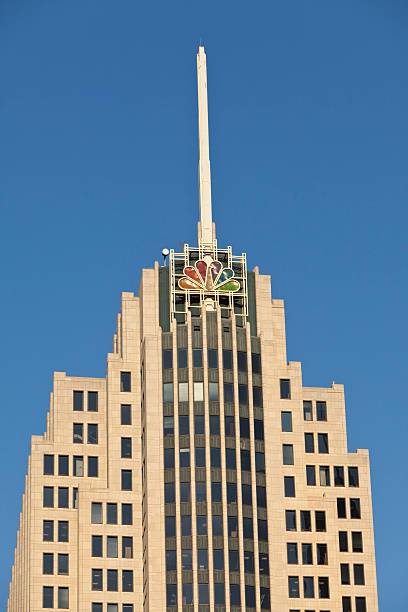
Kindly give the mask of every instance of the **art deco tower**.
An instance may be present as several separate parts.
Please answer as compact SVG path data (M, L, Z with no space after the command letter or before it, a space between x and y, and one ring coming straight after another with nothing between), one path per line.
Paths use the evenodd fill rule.
M234 255L230 247L218 246L212 221L205 53L201 46L197 58L198 73L200 218L197 248L185 244L183 253L170 252L169 265L142 271L138 296L124 292L112 353L108 354L106 378L81 378L55 372L46 434L33 437L24 494L8 606L8 612L38 612L50 608L84 612L232 611L315 612L378 612L368 451L348 453L343 385L334 384L329 388L302 387L301 363L287 362L283 301L271 297L270 276L247 270L245 254Z

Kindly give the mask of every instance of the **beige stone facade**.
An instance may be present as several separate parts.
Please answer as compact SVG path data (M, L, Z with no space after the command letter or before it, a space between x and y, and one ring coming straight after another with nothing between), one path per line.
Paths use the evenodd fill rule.
M222 289L202 291L199 307L189 307L183 320L171 311L172 287L168 268L157 265L143 271L138 295L123 293L113 350L107 357L107 378L78 378L55 372L46 434L33 436L8 602L8 612L39 612L45 609L68 609L74 612L210 611L337 612L378 612L369 462L368 450L348 453L343 385L333 384L330 389L302 387L301 363L287 361L283 302L271 297L270 276L249 272L246 286L248 315L243 317L236 302L232 308L222 307ZM201 248L200 255L217 261L216 242ZM194 249L184 251L196 262Z

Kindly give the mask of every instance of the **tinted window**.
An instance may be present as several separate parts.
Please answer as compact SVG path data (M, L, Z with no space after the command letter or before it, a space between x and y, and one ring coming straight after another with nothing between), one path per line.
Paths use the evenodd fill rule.
M339 548L340 552L348 552L348 539L347 532L345 531L339 531Z
M269 558L267 553L259 553L259 573L262 575L269 575Z
M163 420L164 436L165 437L169 437L174 435L174 417L172 416L165 416Z
M200 349L194 349L193 352L193 366L196 367L202 367L202 350Z
M47 541L50 542L54 541L54 521L50 520L44 520L43 523L43 541Z
M217 368L218 366L218 353L217 349L208 349L208 367L211 368Z
M115 503L107 503L107 523L110 524L117 524L117 504Z
M229 565L230 571L234 572L238 572L239 570L239 554L237 550L229 550Z
M231 383L224 383L224 402L229 403L233 403L234 401L234 395L233 384Z
M205 467L205 449L201 447L197 447L195 450L195 462L197 467Z
M306 467L306 471L307 485L312 486L316 485L315 466L313 465L307 465Z
M177 584L167 584L166 587L166 592L167 606L177 606Z
M191 501L190 494L190 482L181 482L180 485L180 501L183 502L189 502Z
M185 349L178 349L178 368L187 368L187 350Z
M43 506L46 507L50 507L50 508L54 507L54 488L52 487L44 487L43 490Z
M249 419L244 417L240 417L240 437L243 438L248 438L250 437L249 424Z
M362 564L353 564L354 582L355 585L364 585L365 583L364 570L364 565Z
M98 410L98 392L93 391L89 391L88 394L88 411L97 412Z
M237 606L238 608L241 604L239 603L241 602L240 595L240 586L236 584L230 584L230 602L232 606Z
M319 453L328 453L329 451L328 439L328 435L326 434L319 433L318 436L318 447Z
M88 477L98 477L98 457L93 456L89 456L88 459Z
M213 549L213 555L214 569L217 570L223 570L224 568L224 553L223 549Z
M165 533L166 537L175 537L176 535L176 520L175 516L166 516L165 519Z
M217 415L210 415L210 434L213 435L219 435L220 433L220 425L219 416Z
M163 386L163 401L169 403L173 402L173 383L164 383Z
M297 543L287 543L287 563L290 564L298 564L298 554Z
M209 382L209 401L218 401L219 399L218 387L218 383L216 382Z
M92 538L92 557L102 557L102 536L98 535L93 535Z
M301 531L311 531L311 515L310 511L300 511Z
M54 455L46 454L44 456L43 467L43 471L44 475L53 475L54 473Z
M306 433L304 434L305 444L305 452L308 453L314 453L314 434L312 433Z
M292 598L298 598L300 597L299 588L299 577L297 576L289 576L288 579L288 587L289 597Z
M69 573L69 554L59 553L58 556L58 574L61 575L68 575Z
M285 497L295 497L295 478L291 476L285 476L284 479L284 485Z
M130 470L121 470L121 486L122 490L132 490L132 471Z
M103 569L92 569L92 590L102 591L103 587L102 570Z
M133 592L133 571L131 570L123 570L122 573L122 591L125 592Z
M175 490L174 483L165 483L165 503L174 503L175 501Z
M216 447L211 447L210 450L211 467L220 468L221 466L221 453L220 448Z
M349 487L359 487L359 478L358 467L349 467L348 470L348 475Z
M241 469L246 471L250 471L251 469L251 464L250 451L244 450L241 449Z
M345 563L341 563L340 566L341 584L345 585L349 585L350 583L350 577L349 564Z
M131 405L127 404L121 404L121 424L124 425L131 425Z
M171 369L173 366L173 360L172 356L173 356L172 350L163 350L163 369Z
M285 412L281 412L281 423L282 431L285 432L291 432L292 430L292 414L293 413L284 411Z
M197 529L197 535L207 535L207 516L205 515L197 515L196 519Z
M235 449L227 448L226 449L226 468L229 469L236 469L236 454Z
M73 410L76 411L83 411L83 391L73 391Z
M265 520L258 519L258 539L261 541L267 541L268 539L268 534L267 521Z
M53 553L43 553L43 568L42 573L52 575L54 572L54 557Z
M315 514L315 521L316 531L323 532L327 531L326 530L326 522L325 511L316 511Z
M262 387L257 386L253 386L253 403L254 407L261 407L262 405Z
M98 425L96 424L88 424L88 443L91 444L98 444Z
M131 458L132 456L132 442L131 438L126 437L122 437L121 440L121 457L124 458Z
M126 503L122 504L122 524L125 525L132 525L132 504L124 504Z
M293 457L293 445L291 444L283 444L282 448L283 454L283 464L286 465L293 465L294 462Z
M227 485L227 503L233 503L233 504L237 503L237 487L236 483L232 483L228 482Z
M81 423L73 423L73 442L76 443L83 443L83 424Z
M352 532L352 550L353 552L362 553L363 551L363 546L362 533L360 532Z
M252 358L252 372L255 373L260 374L261 372L261 358L260 354L254 353L253 352L251 356Z
M43 589L43 608L53 608L54 606L54 602L53 587L48 587L44 586Z
M313 564L313 558L312 545L308 543L302 543L302 564L306 565L310 565Z
M327 421L327 411L326 402L324 401L317 401L316 404L316 417L318 421Z
M254 573L254 553L250 551L244 551L244 571L247 573Z
M280 379L280 398L283 399L290 399L291 394L290 393L290 380L288 379Z
M254 431L255 439L258 440L264 440L264 434L263 421L259 419L254 419Z
M286 530L289 531L295 531L297 530L296 521L296 512L293 510L286 510L285 514L286 518Z
M256 471L261 473L265 473L265 462L264 453L258 452L256 452L255 455Z
M320 565L327 565L328 563L328 559L327 544L318 544L316 545L317 553L317 564Z
M242 484L241 486L242 490L242 503L245 505L252 505L252 489L251 485Z
M122 392L130 392L131 390L131 373L129 372L121 372L120 375L120 388Z
M337 498L337 514L338 518L347 518L346 511L346 502L345 498Z
M243 405L248 405L248 386L243 384L239 384L238 386L239 396L239 403Z
M356 498L351 498L350 501L350 517L353 519L359 519L361 518L360 499Z
M222 516L220 515L213 515L212 518L213 535L216 536L222 536L223 534Z
M58 541L61 542L68 542L69 540L69 526L68 521L58 521Z
M303 412L304 420L307 421L311 421L313 420L313 416L312 403L311 401L303 401Z
M233 367L232 352L233 351L224 349L223 352L223 368L228 370L232 370Z
M307 598L314 598L314 578L312 577L303 577L303 581L304 597Z
M240 351L237 352L237 356L238 370L246 373L247 369L247 356L246 352Z
M101 524L102 522L102 503L97 502L93 502L91 506L91 523L96 524Z
M205 429L205 423L204 416L202 415L195 415L194 418L194 426L195 434L204 434Z
M344 486L345 482L344 481L344 468L341 466L335 466L334 469L334 485L337 486Z
M108 569L107 572L107 590L110 591L118 591L118 570Z

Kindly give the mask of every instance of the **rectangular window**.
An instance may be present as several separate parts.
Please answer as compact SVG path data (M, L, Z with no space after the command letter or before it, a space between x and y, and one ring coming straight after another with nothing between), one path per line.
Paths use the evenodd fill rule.
M261 541L267 541L268 539L268 532L267 521L265 520L258 519L258 539Z
M188 435L189 433L189 416L187 415L179 415L179 435Z
M58 458L58 474L61 476L68 476L69 474L69 459L68 455L59 455Z
M364 597L357 597L355 598L356 608L356 612L367 612L366 603L366 598Z
M245 406L249 405L248 404L248 386L244 384L239 384L238 386L239 404Z
M132 525L133 523L132 504L129 504L125 503L123 504L122 505L122 525Z
M121 425L131 425L132 421L131 416L131 405L127 404L121 404Z
M75 487L73 489L73 508L76 509L78 508L78 489L79 488Z
M69 555L64 553L59 553L58 556L58 574L61 575L69 575Z
M188 392L188 382L179 382L178 385L178 401L181 402L188 402L189 395Z
M128 490L128 491L132 490L132 471L130 470L121 470L121 489L124 490Z
M102 569L92 569L92 590L97 591L102 591L103 589L103 584Z
M318 592L319 598L323 598L326 599L330 598L329 587L329 578L327 577L318 577Z
M317 421L327 421L327 409L326 402L324 401L317 401L316 404L316 415Z
M325 532L326 530L326 518L325 511L315 511L315 523L316 531L321 532Z
M295 478L292 476L285 476L284 479L284 485L285 497L295 497Z
M54 455L52 454L44 454L43 461L43 474L46 475L54 475Z
M312 401L303 401L303 413L304 421L312 421L313 419L313 414Z
M107 606L107 612L118 612L118 604L114 603L108 603Z
M346 502L345 498L337 498L337 514L338 518L347 518L346 511Z
M43 586L43 608L53 608L54 606L54 591L53 587L45 586Z
M193 349L193 367L203 367L202 352L202 350L200 349Z
M76 411L83 411L83 391L79 391L75 390L73 392L73 410Z
M287 563L290 564L298 564L298 554L297 543L287 543Z
M115 503L107 503L106 507L107 513L107 524L117 524L118 521L117 516L117 504Z
M122 437L121 440L121 458L132 458L132 439L129 437Z
M61 609L68 609L69 607L69 591L67 587L58 587L58 608Z
M313 563L313 557L312 544L306 543L302 543L302 564L307 565L312 565Z
M255 454L255 458L256 472L263 473L265 473L265 457L264 453L260 452L256 452Z
M108 558L117 558L118 556L118 537L116 536L107 536L107 546L106 553Z
M291 444L283 444L282 448L283 450L283 464L286 465L293 465L294 463L293 450L293 445Z
M102 557L103 554L102 549L102 540L103 542L102 536L98 535L93 535L92 538L92 557Z
M120 388L121 392L131 392L131 373L129 372L122 371L120 374Z
M316 544L317 556L317 564L320 565L328 565L328 557L327 544L318 544L320 543Z
M318 452L324 454L330 453L329 452L328 434L320 433L318 435Z
M118 591L118 570L108 569L107 572L107 590L110 591Z
M187 350L185 349L178 349L178 368L187 368L187 358L188 360Z
M89 444L98 444L98 425L96 424L88 424L88 436L87 440Z
M286 520L286 530L289 531L295 531L297 530L296 519L296 511L292 510L286 510L285 514Z
M292 413L290 412L284 411L282 412L281 413L281 424L282 432L292 432Z
M163 369L171 369L173 366L173 353L171 349L169 350L163 350L162 358L163 364Z
M54 540L54 521L50 520L44 520L43 523L43 541L48 542L53 542Z
M43 507L48 508L53 508L54 506L54 488L52 487L43 487Z
M246 372L247 370L247 353L242 351L237 351L237 359L238 371L242 372Z
M258 485L256 486L257 502L257 506L261 508L266 508L266 487Z
M303 577L304 598L314 598L314 578L309 576Z
M349 487L359 487L359 476L358 467L348 467L348 481Z
M80 476L80 477L84 476L84 460L83 456L74 456L73 459L73 476Z
M240 417L240 437L243 438L248 438L249 440L250 434L249 423L249 419L245 417Z
M188 448L181 448L180 451L180 455L179 460L180 464L180 468L186 467L190 467L190 449Z
M306 465L306 475L307 485L311 486L315 486L316 485L316 481L315 466L313 465Z
M123 536L122 539L122 558L126 558L128 559L133 558L133 537L129 536Z
M312 433L306 433L304 434L305 446L305 452L308 453L314 453L314 434Z
M259 553L259 571L260 575L269 575L269 558L267 553Z
M339 531L339 551L342 552L348 552L348 536L347 531Z
M280 379L280 398L283 399L290 399L291 395L290 384L290 380L288 379Z
M164 383L163 386L163 401L168 403L172 403L173 401L173 383Z
M363 547L362 532L352 532L352 551L358 553L362 553L363 551Z
M219 396L218 383L216 382L209 382L208 386L209 388L209 401L217 401L219 400Z
M319 466L319 470L320 484L322 486L330 486L330 471L329 466Z
M122 591L125 592L133 592L133 571L131 570L123 570L122 573Z
M68 521L58 521L58 542L68 542L69 540L69 525Z
M252 353L251 355L252 361L252 372L258 374L262 373L261 372L261 355L256 353Z
M337 486L343 486L345 485L344 478L344 467L340 466L334 466L334 485Z
M97 603L93 602L92 605L92 612L103 612L103 604L101 603Z
M217 349L208 349L208 368L218 368L218 353Z
M297 576L289 576L288 579L288 585L289 597L292 598L298 598L300 597L299 588L299 577Z
M355 585L365 585L364 566L363 564L353 564L354 582Z
M258 386L253 386L253 406L256 407L261 407L262 405L262 387Z
M231 350L223 349L223 368L227 370L232 370L233 368L232 352Z
M350 518L355 519L361 519L361 515L360 500L359 498L351 498L350 501Z
M94 456L89 456L88 459L88 477L98 477L98 457Z
M300 511L301 527L301 531L305 532L310 532L312 528L311 527L311 515L310 511L305 510L307 511Z
M81 423L73 423L73 443L83 443L83 424Z
M260 419L254 419L254 434L255 440L258 440L263 441L264 439L264 432L263 421Z
M347 596L343 596L342 599L342 612L352 612L351 601L351 597Z
M220 435L220 423L219 416L217 415L210 415L210 435Z
M98 412L98 392L92 391L88 391L88 411L93 412Z
M43 553L43 566L42 573L45 575L50 575L54 574L54 557L53 553Z
M347 563L341 563L340 566L341 584L344 585L350 585L350 571L349 564Z
M233 403L234 401L234 388L232 383L224 383L224 402L227 403Z
M172 416L165 416L163 419L163 423L164 437L173 437L174 435L174 417Z
M194 433L197 435L203 435L205 432L205 422L204 415L194 415Z
M203 382L195 382L193 383L194 401L197 402L203 402L204 400L204 389Z

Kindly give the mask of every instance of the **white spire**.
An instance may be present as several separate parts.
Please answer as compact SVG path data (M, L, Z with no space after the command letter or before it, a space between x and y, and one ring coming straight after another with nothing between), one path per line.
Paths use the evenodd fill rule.
M208 112L207 85L206 55L204 51L204 47L200 45L197 57L198 100L199 145L199 191L200 213L200 233L199 240L203 243L212 243L213 236L212 219L211 186L209 151Z

